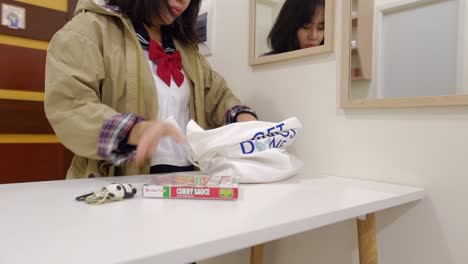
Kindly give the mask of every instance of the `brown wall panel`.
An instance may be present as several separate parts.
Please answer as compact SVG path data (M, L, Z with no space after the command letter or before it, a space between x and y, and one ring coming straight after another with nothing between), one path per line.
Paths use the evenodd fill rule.
M76 9L77 4L78 0L68 0L68 19L71 20L73 18L75 9Z
M43 102L22 101L10 100L0 100L0 112L2 115L2 120L0 123L0 134L54 134L54 133L45 115L44 110Z
M4 26L0 26L0 34L3 34L33 39L45 41L50 41L51 37L68 21L68 15L67 13L47 8L37 6L9 0L0 0L0 3L4 3L26 8L26 30L15 30Z
M12 46L4 45L0 44L0 89L36 91L43 92L45 84L45 71L46 51Z
M0 163L2 168L2 172L0 175L0 184L38 181L59 180L65 179L66 172L69 166L69 161L66 161L66 149L60 144L0 144Z

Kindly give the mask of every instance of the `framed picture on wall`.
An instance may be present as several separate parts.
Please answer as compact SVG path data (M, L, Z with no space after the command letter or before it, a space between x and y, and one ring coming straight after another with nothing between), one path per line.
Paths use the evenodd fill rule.
M200 51L203 55L207 56L212 55L213 51L213 19L214 15L213 8L213 0L202 0L202 4L197 21L196 28L198 36L200 41L199 45Z
M5 26L11 29L20 29L24 30L26 27L26 12L25 8L17 6L5 4L2 3L1 8L1 22L2 26Z

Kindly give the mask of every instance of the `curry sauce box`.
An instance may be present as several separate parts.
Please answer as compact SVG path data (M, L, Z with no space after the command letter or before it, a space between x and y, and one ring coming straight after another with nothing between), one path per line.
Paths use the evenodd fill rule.
M148 183L143 185L143 197L148 198L183 199L207 199L230 200L236 200L238 197L239 178L231 176L219 176L197 175L164 175L162 176L157 176Z

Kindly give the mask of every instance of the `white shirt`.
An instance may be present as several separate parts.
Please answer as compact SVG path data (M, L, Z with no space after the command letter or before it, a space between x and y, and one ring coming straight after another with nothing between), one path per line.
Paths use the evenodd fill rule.
M170 87L156 74L157 65L150 60L149 59L148 51L144 51L155 80L159 107L157 121L161 122L172 116L176 120L184 135L186 134L186 127L190 119L189 103L190 101L190 87L185 73L183 71L184 77L184 81L180 87L178 87L172 78ZM152 158L151 166L158 165L189 166L191 164L186 157L184 149L171 137L162 137Z

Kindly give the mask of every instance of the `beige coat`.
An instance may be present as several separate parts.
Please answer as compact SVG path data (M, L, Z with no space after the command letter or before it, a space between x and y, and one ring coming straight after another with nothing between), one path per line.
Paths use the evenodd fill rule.
M149 165L139 168L132 163L118 168L101 159L97 154L98 137L106 120L118 113L136 113L150 120L155 120L158 111L157 94L153 76L130 20L120 15L103 8L93 0L80 0L74 18L55 35L50 44L48 51L46 69L45 108L46 114L55 132L62 143L76 154L67 175L67 179L109 176L117 174L126 175L144 174L149 172ZM213 70L203 56L199 54L196 46L182 44L176 41L176 47L181 52L184 70L190 80L190 113L192 118L205 128L214 128L222 125L225 112L231 107L240 104L239 100L232 94L223 78Z

